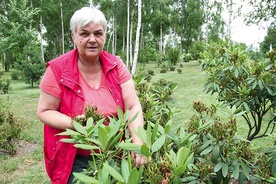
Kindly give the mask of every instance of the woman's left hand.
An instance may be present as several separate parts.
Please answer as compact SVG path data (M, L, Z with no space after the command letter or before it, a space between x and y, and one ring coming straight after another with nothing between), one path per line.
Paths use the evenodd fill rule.
M146 164L147 162L146 156L145 158L143 155L138 154L134 152L130 153L132 154L132 157L135 162L135 166L138 167L139 167Z

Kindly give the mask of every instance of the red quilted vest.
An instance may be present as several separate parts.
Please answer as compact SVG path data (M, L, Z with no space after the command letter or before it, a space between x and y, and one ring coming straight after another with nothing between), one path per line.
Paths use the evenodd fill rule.
M78 115L83 113L84 101L84 97L81 88L78 83L79 79L79 71L77 66L78 52L76 48L47 63L47 66L51 66L51 68L60 87L62 92L61 99L60 112L70 116L72 118ZM72 144L66 143L59 141L66 136L57 136L55 135L64 131L64 130L57 129L44 124L44 157L46 168L47 173L51 180L52 184L66 184L71 173L72 168L77 149ZM113 98L116 104L124 110L124 105L121 90L119 83L119 78L117 68L117 57L103 50L100 56L101 59L103 72L106 77L106 83Z

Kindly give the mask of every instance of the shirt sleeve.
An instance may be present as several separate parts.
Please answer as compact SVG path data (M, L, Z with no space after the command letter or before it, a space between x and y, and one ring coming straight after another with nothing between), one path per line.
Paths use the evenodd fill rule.
M48 66L40 83L40 89L49 94L55 97L60 99L61 97L61 90L57 82L53 72L50 66Z
M118 56L117 62L118 60L118 69L120 84L122 84L126 82L131 79L131 75L129 71L126 66L120 58Z

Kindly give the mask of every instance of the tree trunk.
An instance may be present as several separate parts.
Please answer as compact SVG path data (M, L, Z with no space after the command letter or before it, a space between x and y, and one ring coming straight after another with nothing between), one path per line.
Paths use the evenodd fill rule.
M142 15L141 8L142 10L142 1L140 0L138 0L138 22L136 34L135 48L134 57L132 69L132 74L133 76L136 72L136 68L138 57L139 51L139 47L140 31L141 27Z
M62 41L61 39L62 43L62 53L64 54L65 53L65 49L64 46L65 48L64 43L64 25L63 16L63 12L62 1L60 0L60 8L61 18L61 22L62 36Z
M42 20L42 16L40 16L40 35L41 39L40 37L41 41L40 39L41 49L41 62L44 63L45 61L44 55L43 40L43 28L42 24L43 26Z
M113 13L113 22L112 20L113 26L113 30L112 45L112 54L115 54L116 52L116 32L115 17Z
M130 41L129 45L130 49L129 53L130 59L130 67L128 68L132 69L133 61L133 54L132 56L133 50L132 37L133 33L132 35L133 31L133 24L131 21L130 30ZM133 20L134 13L134 9L133 11L132 9L131 20Z
M227 0L227 5L229 15L228 24L228 37L230 41L231 39L231 33L232 35L231 29L232 23L233 19L232 21L233 11L233 2L234 1L230 0L229 1Z
M129 45L130 41L130 0L128 0L127 11L127 40L126 55L126 65L128 69L129 67L129 53L130 47L129 49L130 43Z

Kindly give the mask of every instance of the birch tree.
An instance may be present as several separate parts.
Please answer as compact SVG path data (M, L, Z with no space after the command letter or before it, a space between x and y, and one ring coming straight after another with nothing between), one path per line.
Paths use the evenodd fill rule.
M139 46L140 32L142 20L142 1L140 0L138 0L138 21L136 35L135 47L134 56L132 68L131 73L133 76L136 72L136 67L138 58L139 50Z
M63 9L62 0L60 0L60 12L61 18L60 16L61 20L61 24L62 36L62 41L61 39L62 45L62 53L64 54L65 53L64 38L64 26L63 13Z
M126 54L126 65L128 69L129 66L129 47L130 39L129 41L130 31L130 0L128 0L127 9L127 39Z

